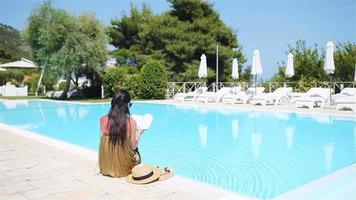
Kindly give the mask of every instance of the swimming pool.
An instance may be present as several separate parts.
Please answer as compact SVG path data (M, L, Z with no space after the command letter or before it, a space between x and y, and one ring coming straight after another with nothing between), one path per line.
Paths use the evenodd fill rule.
M238 192L264 199L268 199L298 187L351 164L356 162L356 118L344 118L325 115L307 115L292 113L232 110L228 109L218 109L190 106L163 105L143 103L133 103L131 114L138 114L152 113L154 120L150 130L144 133L140 146L143 161L157 165L164 166L168 165L173 167L179 175ZM0 123L6 124L79 145L86 148L94 150L98 150L99 130L98 121L101 116L107 113L110 104L79 104L34 100L0 101Z

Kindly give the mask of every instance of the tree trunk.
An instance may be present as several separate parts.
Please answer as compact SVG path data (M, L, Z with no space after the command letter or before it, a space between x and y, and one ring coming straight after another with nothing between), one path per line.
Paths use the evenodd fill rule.
M67 77L66 84L65 88L63 92L59 98L59 99L63 100L67 98L67 93L69 90L71 78L71 73L69 73L69 75Z
M73 78L72 80L75 86L75 88L78 88L78 84L79 86L78 81L78 76L76 72L74 70L74 74L75 80Z

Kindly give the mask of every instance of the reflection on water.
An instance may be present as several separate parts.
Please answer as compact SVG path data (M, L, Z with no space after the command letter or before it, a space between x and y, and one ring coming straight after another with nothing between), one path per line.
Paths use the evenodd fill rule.
M223 115L228 115L226 116L233 114L233 110L229 109L231 110L226 109L222 109L217 111L219 112L219 113Z
M17 106L27 106L28 104L28 100L3 100L2 102L5 108L10 109L8 110L15 109L16 109Z
M325 168L327 172L331 172L332 166L333 155L334 149L334 144L330 143L326 143L328 144L325 144L323 148L324 148L324 153L325 157L324 162Z
M64 107L60 107L56 109L57 114L59 118L64 119L65 119L69 118L74 120L74 121L79 118L80 119L82 119L88 116L89 112L89 110L87 108L83 107L68 107L70 108Z
M289 120L290 114L289 113L281 112L274 112L273 115L276 119L285 120Z
M79 118L81 118L81 119L86 117L88 114L89 113L88 110L82 107L79 107L79 111L78 112Z
M40 112L41 116L43 122L46 121L46 118L44 113L40 102L39 103L38 101L37 106Z
M207 125L203 124L199 124L198 128L199 132L200 144L203 148L204 147L207 145L208 129Z
M324 124L332 124L332 119L330 115L320 115L304 114L297 114L298 118L307 118L312 119L319 123Z
M56 109L58 117L63 118L61 119L66 119L67 117L67 113L65 109L66 108L60 107Z
M354 141L355 149L355 153L356 151L356 124L353 129Z
M294 132L294 128L292 127L287 127L285 130L287 144L287 148L290 149L294 148L293 147L293 142Z
M232 120L232 135L235 140L237 139L238 135L238 129L239 125L238 127L239 123L238 125L238 120Z
M259 157L260 153L260 149L262 141L262 134L260 133L255 132L251 135L252 147L252 152L254 157L257 158Z

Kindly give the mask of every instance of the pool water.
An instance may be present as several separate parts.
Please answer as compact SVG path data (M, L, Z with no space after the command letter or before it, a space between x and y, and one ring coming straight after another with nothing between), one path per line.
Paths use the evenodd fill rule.
M275 112L249 111L226 109L217 109L193 106L163 105L144 103L134 103L131 109L131 114L142 114L151 113L154 117L151 128L144 133L139 146L143 161L156 165L173 167L178 175L210 184L230 190L264 199L269 199L296 188L337 170L356 162L356 118L344 118L325 115L317 115ZM0 122L9 125L35 132L97 151L99 138L99 118L107 113L109 109L109 104L81 104L65 103L35 100L8 101L2 100L0 104Z

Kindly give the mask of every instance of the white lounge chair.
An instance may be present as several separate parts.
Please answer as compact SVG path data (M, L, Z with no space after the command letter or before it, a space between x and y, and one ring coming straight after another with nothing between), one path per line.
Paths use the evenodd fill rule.
M356 111L356 95L352 96L346 97L340 97L336 99L335 100L335 106L337 110L348 109L352 109L350 110Z
M292 88L290 87L281 87L283 88L278 88L274 91L270 93L262 93L258 95L252 97L249 102L254 105L258 105L259 104L264 106L268 104L272 104L277 105L283 101L284 100L288 101L290 104L290 93L292 92Z
M339 99L344 98L356 96L356 88L348 88L350 87L342 89L340 93L338 94L336 94L332 95L332 101L334 102Z
M252 87L250 88L249 88L245 91L241 91L235 94L228 94L221 97L221 101L224 103L230 103L232 104L237 103L241 103L246 104L250 99L252 97L256 94L257 95L262 94L265 88L263 87L258 87L256 88Z
M192 100L194 101L197 96L198 95L206 92L207 91L207 87L200 87L195 90L196 91L185 93L177 93L174 97L175 100L179 101Z
M200 102L204 102L206 103L211 102L217 102L221 101L221 97L225 96L223 95L233 94L233 89L229 87L224 87L222 88L216 92L207 92L200 94L196 97L195 101Z
M55 91L47 91L45 95L45 96L49 98L53 98L55 93Z
M62 95L63 91L55 91L53 95L53 98L58 98Z
M296 107L301 107L314 108L314 106L320 106L322 109L326 103L330 100L330 89L328 88L312 88L305 93L299 93L299 96L297 97L293 97L292 100Z

